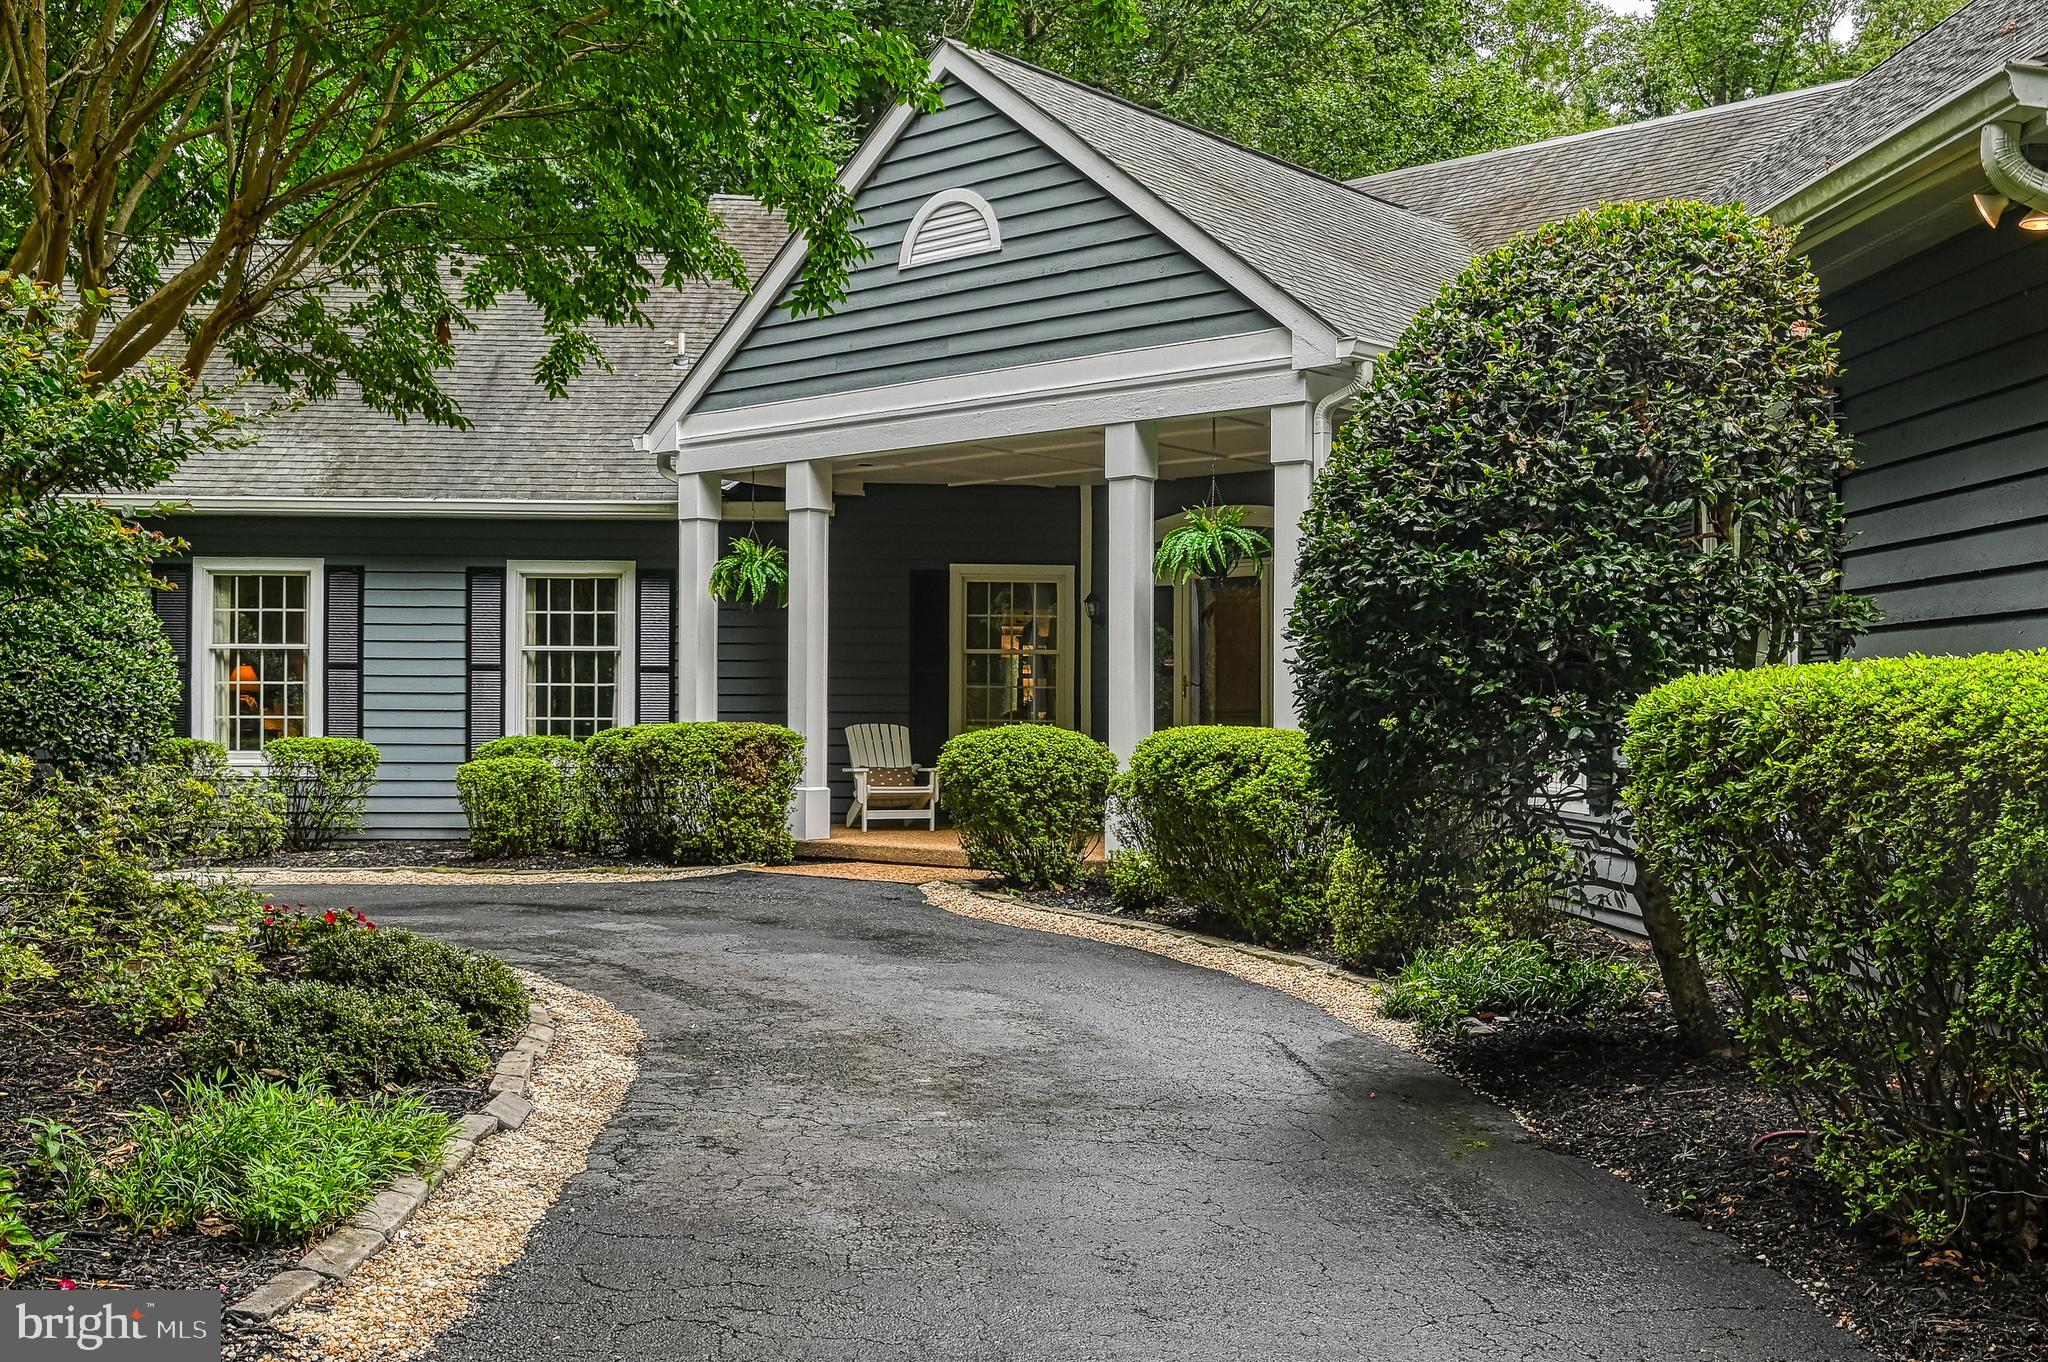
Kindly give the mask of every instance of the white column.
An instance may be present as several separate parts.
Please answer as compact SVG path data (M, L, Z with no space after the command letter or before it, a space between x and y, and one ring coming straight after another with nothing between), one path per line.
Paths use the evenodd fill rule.
M1299 728L1299 709L1286 630L1295 595L1301 544L1301 524L1307 513L1315 469L1315 415L1313 403L1296 403L1270 409L1270 457L1273 468L1274 553L1269 567L1271 596L1270 687L1272 725L1283 728Z
M786 478L790 578L788 620L788 724L805 738L803 769L790 813L791 832L800 840L824 839L830 835L831 805L828 768L829 718L828 706L829 531L832 508L831 469L826 462L814 461L787 465Z
M1158 467L1156 428L1148 423L1111 425L1105 429L1105 470L1108 481L1107 534L1108 549L1107 582L1098 586L1104 599L1108 654L1108 740L1120 762L1127 761L1140 741L1151 733L1154 709L1153 609L1154 591L1154 490Z
M679 544L676 635L676 716L681 721L715 721L718 717L718 602L710 595L709 577L721 551L721 488L718 474L682 474L678 480L678 538Z

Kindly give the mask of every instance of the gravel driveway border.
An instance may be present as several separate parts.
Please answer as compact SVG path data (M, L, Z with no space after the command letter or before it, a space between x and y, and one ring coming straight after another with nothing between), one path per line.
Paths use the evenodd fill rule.
M1280 990L1315 1006L1349 1027L1412 1052L1421 1053L1415 1026L1383 1016L1378 1001L1385 984L1317 959L1209 936L1166 925L1078 910L1025 903L954 880L923 884L922 895L934 906L958 915L1027 929L1085 938L1144 951L1235 976L1248 982Z
M346 1280L364 1261L387 1245L425 1201L437 1183L470 1160L480 1142L523 1125L535 1109L529 1095L533 1065L547 1052L555 1037L551 1008L535 1001L516 1040L499 1060L489 1084L491 1098L481 1110L462 1118L444 1148L442 1161L424 1177L408 1174L394 1178L361 1210L323 1238L313 1243L298 1263L226 1308L228 1316L247 1323L264 1323L316 1290Z

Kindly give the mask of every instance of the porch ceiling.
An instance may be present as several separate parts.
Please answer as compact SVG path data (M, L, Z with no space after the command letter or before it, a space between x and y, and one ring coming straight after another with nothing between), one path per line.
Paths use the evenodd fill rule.
M1104 480L1103 435L1099 429L1060 432L985 442L969 441L877 454L866 454L833 461L836 479L843 482L902 483L960 486L992 485L1077 486L1097 484ZM1160 479L1261 470L1268 466L1270 442L1266 412L1249 411L1162 422L1158 442Z

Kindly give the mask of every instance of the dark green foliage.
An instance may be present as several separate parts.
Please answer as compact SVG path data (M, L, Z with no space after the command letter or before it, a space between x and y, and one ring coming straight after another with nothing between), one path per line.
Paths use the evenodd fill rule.
M1480 929L1467 939L1422 950L1395 977L1382 1006L1388 1016L1416 1021L1425 1031L1451 1032L1462 1018L1485 1012L1577 1017L1593 1012L1640 1006L1652 980L1640 966L1619 957L1589 958L1542 940L1516 939L1494 929Z
M530 998L525 986L501 959L402 929L372 927L352 919L338 923L336 929L311 933L298 967L307 978L374 992L415 992L454 1007L471 1026L488 1035L507 1035L525 1022Z
M180 1056L186 1068L200 1074L266 1075L319 1081L336 1091L371 1091L387 1083L409 1084L432 1079L464 1079L483 1074L490 1059L476 1034L453 1005L412 989L367 990L313 979L286 982L265 979L238 982L215 993L193 1029L179 1040Z
M1839 592L1843 524L1833 480L1850 465L1848 441L1833 424L1834 337L1822 327L1815 282L1784 230L1734 208L1672 202L1607 206L1526 235L1480 259L1413 323L1384 361L1314 491L1291 630L1299 641L1301 706L1339 812L1376 854L1400 848L1447 803L1509 817L1560 772L1606 768L1628 705L1651 686L1691 670L1782 658L1794 631L1809 645L1837 639L1866 613Z
M179 547L87 499L95 493L147 486L169 475L189 453L219 437L225 417L199 402L189 383L163 365L145 365L111 382L95 382L86 370L85 343L71 326L78 313L54 291L0 272L0 554L0 750L39 755L73 772L112 771L140 763L170 732L180 692L171 648L149 605L150 561Z
M714 564L709 583L710 594L718 600L746 605L751 608L770 603L779 608L787 605L789 574L787 550L780 546L763 543L751 534L732 538L727 553Z
M794 844L787 827L788 807L801 771L803 738L792 730L777 725L742 723L681 723L637 726L603 731L587 740L573 795L576 840L591 851L655 857L679 864L785 863L794 858Z
M1348 841L1333 859L1326 907L1331 919L1334 953L1347 964L1363 970L1402 963L1421 947L1481 929L1506 938L1540 938L1557 918L1556 902L1574 889L1579 871L1577 854L1560 836L1520 836L1511 825L1456 821L1447 814L1426 843L1395 860L1395 868Z
M1684 678L1645 696L1629 717L1627 798L1650 861L1666 879L1692 936L1743 999L1743 1032L1760 1073L1814 1108L1823 1137L1821 1165L1859 1212L1892 1215L1929 1240L1960 1233L2025 1249L2048 1223L2048 833L2048 652L1884 659Z
M519 735L505 736L485 742L477 748L471 761L485 761L506 758L537 758L551 761L567 776L572 775L582 756L583 740L558 735Z
M283 803L267 779L231 767L218 745L194 740L175 740L180 744L159 749L157 761L100 781L100 787L126 827L133 845L158 866L185 860L228 861L269 854L283 845Z
M155 877L142 844L149 839L124 802L110 799L106 785L53 778L38 780L29 761L0 757L0 1000L27 983L53 979L74 997L109 1007L139 1028L194 1015L217 984L254 968L251 945L259 906L254 892L229 883L206 884Z
M1323 899L1338 838L1326 805L1314 787L1312 762L1306 739L1300 731L1251 727L1195 726L1165 729L1141 741L1114 787L1120 828L1148 855L1164 890L1181 901L1225 918L1247 939L1287 947L1309 944L1328 934Z
M361 828L364 807L382 757L376 746L358 739L301 737L276 739L263 748L272 784L283 801L286 846L295 850L320 849Z
M144 1108L120 1136L133 1151L99 1171L97 1188L113 1212L145 1232L180 1230L211 1221L224 1221L249 1240L304 1239L359 1211L392 1176L435 1168L453 1123L414 1095L358 1100L337 1098L310 1085L256 1080L230 1088L192 1079L180 1085L177 1105Z
M1027 888L1043 888L1072 883L1080 871L1082 851L1103 832L1109 784L1115 773L1116 759L1106 746L1083 734L1046 725L1019 724L971 731L952 738L941 750L936 767L943 804L958 831L971 866L1001 873L1008 882Z
M532 856L559 848L565 836L565 795L568 785L559 766L544 757L504 757L476 759L457 768L456 788L468 818L472 851L479 857Z
M1241 506L1193 506L1185 512L1186 522L1166 533L1155 552L1154 574L1170 582L1185 583L1199 579L1227 577L1239 564L1250 563L1255 574L1262 574L1271 552L1271 542L1263 532L1245 525L1248 509Z

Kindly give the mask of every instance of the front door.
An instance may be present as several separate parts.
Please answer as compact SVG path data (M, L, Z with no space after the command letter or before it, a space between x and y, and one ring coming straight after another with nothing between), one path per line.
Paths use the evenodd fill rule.
M1155 654L1155 728L1191 724L1260 725L1270 722L1267 689L1270 592L1265 580L1245 572L1222 579L1158 587L1154 614L1158 624L1158 647Z

